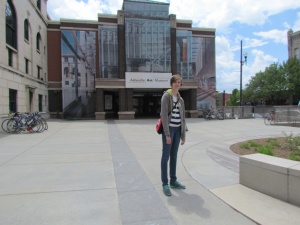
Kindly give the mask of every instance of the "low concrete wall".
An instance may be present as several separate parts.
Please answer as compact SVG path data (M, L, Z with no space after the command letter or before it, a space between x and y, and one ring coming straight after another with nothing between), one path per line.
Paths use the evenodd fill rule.
M118 112L119 119L122 120L131 120L135 118L135 112L133 111L126 111L122 112Z
M252 155L240 156L240 184L283 201L289 202L296 205L300 206L300 162L285 159L266 155L262 154L250 154Z

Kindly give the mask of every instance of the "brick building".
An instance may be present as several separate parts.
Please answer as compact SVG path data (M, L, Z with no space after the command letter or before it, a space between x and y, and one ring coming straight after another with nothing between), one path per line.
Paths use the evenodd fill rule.
M177 19L175 14L169 14L169 3L143 0L124 0L122 9L117 11L117 15L103 14L98 14L98 21L93 21L61 19L57 21L48 21L48 40L49 110L52 116L61 116L65 118L86 118L106 119L110 118L129 119L144 117L158 116L160 111L160 100L164 90L170 88L169 81L172 74L180 74L183 78L183 85L180 92L186 103L187 117L198 117L197 109L205 105L215 105L215 29L209 28L193 28L191 20L185 20Z

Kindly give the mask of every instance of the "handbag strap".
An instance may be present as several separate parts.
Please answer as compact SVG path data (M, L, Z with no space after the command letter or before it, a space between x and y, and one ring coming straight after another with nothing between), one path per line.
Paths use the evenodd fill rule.
M179 100L179 98L177 102L175 102L175 104L172 109L168 114L168 117L170 115L173 110L176 106Z

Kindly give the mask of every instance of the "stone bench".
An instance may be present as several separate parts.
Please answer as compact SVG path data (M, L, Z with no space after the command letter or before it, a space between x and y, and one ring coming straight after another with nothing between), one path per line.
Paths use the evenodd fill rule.
M240 184L262 193L295 205L300 206L300 162L285 159L266 155L262 154L250 154L252 155L240 156Z

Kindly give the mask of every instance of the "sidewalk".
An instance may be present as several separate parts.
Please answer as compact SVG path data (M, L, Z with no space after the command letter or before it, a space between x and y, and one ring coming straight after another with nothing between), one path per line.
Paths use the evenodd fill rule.
M239 184L239 157L228 149L231 144L248 139L283 136L283 132L299 135L300 129L295 127L265 126L261 119L210 121L199 119L188 119L188 131L186 144L180 147L178 156L177 175L180 181L187 186L187 190L172 190L173 197L165 197L161 190L160 172L161 138L155 131L155 119L144 120L76 121L48 120L49 130L35 134L6 134L0 131L0 225L144 225L148 224L173 225L192 225L196 224L215 225L249 225L253 224L288 225L300 224L300 208L254 191Z

